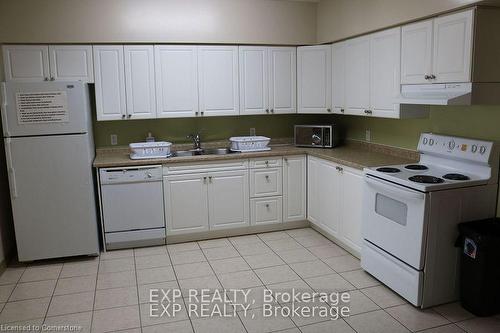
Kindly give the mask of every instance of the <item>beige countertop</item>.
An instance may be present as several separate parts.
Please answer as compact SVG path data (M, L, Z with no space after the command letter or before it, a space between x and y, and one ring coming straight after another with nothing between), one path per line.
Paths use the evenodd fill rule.
M418 155L415 151L374 144L365 143L353 141L349 141L348 143L341 146L330 149L296 147L292 145L272 145L270 151L246 153L237 153L225 155L202 155L182 157L173 157L162 159L154 159L134 160L130 159L129 155L128 148L101 148L96 150L96 157L93 164L96 168L111 167L117 167L147 165L153 165L195 162L205 162L277 156L286 156L304 154L324 159L347 166L359 169L366 167L396 164L402 164L414 162L418 159Z

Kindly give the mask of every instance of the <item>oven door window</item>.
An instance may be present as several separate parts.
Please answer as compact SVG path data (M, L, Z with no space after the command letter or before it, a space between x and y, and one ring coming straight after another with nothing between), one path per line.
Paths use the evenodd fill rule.
M403 226L406 226L407 222L408 210L408 206L404 203L393 199L378 192L375 199L375 212L380 215L390 220Z

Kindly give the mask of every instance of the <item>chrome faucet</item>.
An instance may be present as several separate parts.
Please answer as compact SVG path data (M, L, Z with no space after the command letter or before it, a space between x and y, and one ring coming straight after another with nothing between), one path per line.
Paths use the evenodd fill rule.
M201 138L199 134L191 134L187 136L187 138L192 139L193 143L193 151L203 151L203 148L201 148Z

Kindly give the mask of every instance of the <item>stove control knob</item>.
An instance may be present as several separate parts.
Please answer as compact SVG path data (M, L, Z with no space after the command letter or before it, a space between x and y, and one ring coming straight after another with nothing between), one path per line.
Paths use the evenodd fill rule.
M430 138L432 139L429 139L429 145L432 146L434 145L434 139Z
M453 150L455 147L456 146L455 141L452 140L448 142L448 146L449 150Z
M487 150L486 146L481 146L479 150L480 154L483 155L486 153L486 148Z
M423 140L423 144L426 145L427 145L428 141L428 138L424 137Z
M471 150L472 153L476 153L478 149L478 146L476 145L472 145Z

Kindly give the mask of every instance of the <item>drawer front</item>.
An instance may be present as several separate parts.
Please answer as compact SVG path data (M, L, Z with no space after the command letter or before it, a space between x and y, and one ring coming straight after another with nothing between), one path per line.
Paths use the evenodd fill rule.
M281 167L282 165L282 158L280 157L278 158L261 158L251 159L250 162L250 168L264 168Z
M228 162L223 162L219 161L199 163L200 162L179 163L171 164L167 164L163 166L163 175L166 176L183 174L198 173L215 172L222 171L243 170L248 169L248 160L244 159L238 159Z
M251 199L251 225L273 224L282 222L282 197L269 197L267 198L261 198Z
M282 168L267 168L265 169L255 169L250 171L250 197L258 197L271 196L282 195Z

